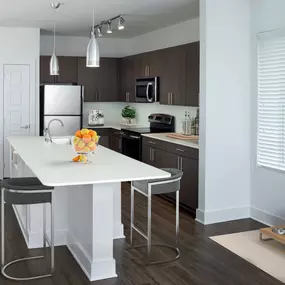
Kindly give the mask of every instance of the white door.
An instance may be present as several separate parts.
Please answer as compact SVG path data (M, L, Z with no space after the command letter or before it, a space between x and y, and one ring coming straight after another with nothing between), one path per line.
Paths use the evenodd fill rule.
M30 65L6 64L4 66L4 177L9 177L9 165L10 161L9 154L9 146L6 138L10 136L26 136L30 135Z

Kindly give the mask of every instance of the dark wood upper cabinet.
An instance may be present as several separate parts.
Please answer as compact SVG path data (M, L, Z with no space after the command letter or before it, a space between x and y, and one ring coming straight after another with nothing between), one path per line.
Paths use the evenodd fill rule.
M161 50L157 53L157 59L160 64L160 103L170 105L186 105L186 52L184 46L175 47Z
M121 58L119 61L119 65L120 91L120 100L124 102L135 102L135 85L134 64L134 56L130 56L130 57Z
M198 107L199 105L199 89L200 67L200 44L199 42L196 42L188 44L185 46L186 50L186 105L189 106Z
M79 57L78 60L78 84L84 86L84 101L87 102L96 102L98 98L98 92L97 85L95 80L96 76L96 69L98 68L92 68L86 67L86 57Z
M119 101L118 86L118 59L114 58L101 58L100 61L100 67L96 69L96 76L95 80L97 85L98 91L98 96L97 100L101 102L112 102Z
M60 56L58 57L59 65L59 76L57 76L57 82L60 83L70 83L77 84L78 80L78 58L76 57L70 57Z
M71 84L69 83L77 84L78 80L78 58L76 57L68 57L60 56L58 57L59 65L59 75L57 76L51 76L49 72L50 60L51 56L41 56L40 59L40 83L46 84L55 83L66 83Z
M47 84L56 83L57 77L58 76L51 76L50 73L50 61L51 57L49 56L41 56L40 59L40 83L45 84Z

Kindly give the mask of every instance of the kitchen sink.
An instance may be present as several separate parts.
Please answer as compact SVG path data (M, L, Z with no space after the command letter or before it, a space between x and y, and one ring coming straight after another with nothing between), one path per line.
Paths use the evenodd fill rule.
M71 137L65 136L67 137L52 137L52 143L62 145L69 145L73 144L71 142Z

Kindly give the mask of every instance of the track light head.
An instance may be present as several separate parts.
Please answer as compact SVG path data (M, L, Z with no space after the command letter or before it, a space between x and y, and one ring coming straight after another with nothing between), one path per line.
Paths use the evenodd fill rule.
M112 34L112 24L110 20L107 24L107 32L108 34Z
M103 36L102 31L102 26L98 26L100 27L97 27L96 32L98 37L102 37Z
M118 30L123 30L125 27L124 22L125 24L125 20L121 17L119 17L118 24Z

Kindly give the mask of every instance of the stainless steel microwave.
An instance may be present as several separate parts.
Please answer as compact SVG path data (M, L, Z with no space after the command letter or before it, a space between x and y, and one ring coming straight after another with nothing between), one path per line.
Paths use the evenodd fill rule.
M136 79L136 102L143 103L151 103L159 101L159 78L157 77L146 77L144 78L140 78Z

